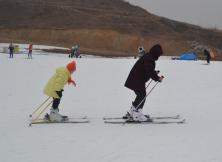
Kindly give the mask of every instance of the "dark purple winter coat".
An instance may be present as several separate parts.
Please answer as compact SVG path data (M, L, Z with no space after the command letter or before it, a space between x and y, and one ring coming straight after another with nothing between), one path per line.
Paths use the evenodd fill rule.
M127 79L124 86L132 90L136 91L145 89L145 84L150 78L154 80L154 81L158 81L159 80L159 76L157 74L155 70L155 61L158 60L159 56L163 54L163 52L161 47L159 44L155 45L150 49L150 51L140 58L135 64L131 70Z

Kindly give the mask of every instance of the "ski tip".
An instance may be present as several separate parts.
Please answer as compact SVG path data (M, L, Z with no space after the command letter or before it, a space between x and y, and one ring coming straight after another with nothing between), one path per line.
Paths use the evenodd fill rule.
M183 121L178 122L178 124L184 124L186 121L186 119L181 120Z

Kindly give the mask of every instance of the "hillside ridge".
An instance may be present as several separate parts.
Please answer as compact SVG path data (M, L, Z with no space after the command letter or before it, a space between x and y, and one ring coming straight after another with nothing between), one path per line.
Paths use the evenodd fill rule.
M172 20L152 14L145 10L137 6L134 6L129 3L122 0L62 0L64 1L56 0L0 0L1 3L0 8L0 41L26 42L41 43L52 45L58 45L68 47L78 43L82 49L87 49L99 51L107 51L111 53L124 53L134 55L137 51L137 46L142 45L148 50L154 43L161 43L164 47L165 53L172 54L178 54L190 49L189 41L196 41L204 45L217 49L222 49L222 32L218 30L205 29L198 26Z

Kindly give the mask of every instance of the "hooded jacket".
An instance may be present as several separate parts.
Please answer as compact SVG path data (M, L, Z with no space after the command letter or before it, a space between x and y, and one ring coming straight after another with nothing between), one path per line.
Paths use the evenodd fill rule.
M44 89L44 94L51 97L56 98L60 98L56 92L57 91L61 91L64 87L66 83L67 85L68 80L71 78L71 74L69 70L65 67L61 67L61 68L56 69L56 73L52 76L46 85Z
M154 81L158 81L159 80L159 76L157 74L155 70L155 61L158 60L159 56L163 54L161 46L158 44L156 45L154 45L150 50L150 51L140 58L135 64L131 70L127 79L125 83L125 87L135 91L144 90L145 88L145 84L150 78L154 80Z

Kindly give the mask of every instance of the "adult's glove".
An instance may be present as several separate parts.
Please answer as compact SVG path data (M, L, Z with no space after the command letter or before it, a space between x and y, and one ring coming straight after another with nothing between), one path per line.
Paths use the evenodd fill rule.
M158 82L162 82L162 81L164 78L164 76L160 76Z

